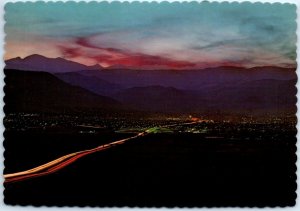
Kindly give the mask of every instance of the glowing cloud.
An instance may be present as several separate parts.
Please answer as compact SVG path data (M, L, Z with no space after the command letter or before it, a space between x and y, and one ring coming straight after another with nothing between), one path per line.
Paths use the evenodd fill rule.
M100 64L106 67L120 65L136 68L171 68L180 69L230 65L247 67L273 65L273 66L296 67L296 21L296 6L289 4L267 4L233 3L229 4L209 3L170 4L166 3L159 4L139 3L131 4L111 3L78 3L74 4L54 3L40 3L21 3L7 4L5 10L6 24L5 28L7 45L5 59L13 58L18 56L23 57L33 54L39 54L50 57L61 57L89 65Z

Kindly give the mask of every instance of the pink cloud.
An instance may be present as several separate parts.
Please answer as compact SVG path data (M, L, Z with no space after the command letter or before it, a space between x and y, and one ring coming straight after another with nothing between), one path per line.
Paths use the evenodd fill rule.
M57 46L60 50L63 57L71 59L83 58L85 57L94 60L94 62L100 64L104 63L110 66L115 65L119 65L137 68L140 67L154 67L177 68L186 68L195 66L197 64L187 61L175 60L159 56L149 55L141 53L136 53L121 49L106 47L102 47L98 44L97 46L90 43L88 39L84 38L79 38L74 40L73 44L61 45Z

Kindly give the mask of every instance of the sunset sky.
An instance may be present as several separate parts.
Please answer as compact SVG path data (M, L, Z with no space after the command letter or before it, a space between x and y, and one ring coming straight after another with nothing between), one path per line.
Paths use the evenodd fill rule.
M281 4L221 3L187 3L183 4L155 3L114 3L110 4L106 3L30 3L10 3L5 6L5 14L6 50L5 59L17 57L25 57L32 54L38 54L53 58L59 57L89 65L99 64L104 67L119 65L138 68L167 68L184 69L223 66L240 66L244 67L265 66L296 67L296 47L296 6L291 4Z

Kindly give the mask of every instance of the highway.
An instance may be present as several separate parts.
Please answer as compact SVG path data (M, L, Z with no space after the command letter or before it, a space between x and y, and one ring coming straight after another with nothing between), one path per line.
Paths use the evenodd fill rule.
M68 155L63 156L52 161L37 167L24 171L15 173L7 174L4 175L5 181L5 183L21 181L27 179L46 175L57 171L70 164L74 162L80 158L89 154L105 150L109 148L113 147L117 145L124 144L126 141L134 139L139 137L144 136L148 133L145 132L141 132L141 133L131 137L106 144L98 146L98 147L91 149L68 154Z
M15 173L5 174L4 177L4 183L8 183L22 181L24 180L33 178L47 175L55 172L74 162L84 156L97 152L102 151L115 146L123 144L128 141L140 137L145 136L151 133L155 133L158 129L166 127L170 127L179 125L194 124L198 122L199 121L194 121L196 122L192 122L180 124L167 125L148 129L146 131L138 133L137 135L106 144L87 150L80 151L72 153L65 155L47 163L31 169Z

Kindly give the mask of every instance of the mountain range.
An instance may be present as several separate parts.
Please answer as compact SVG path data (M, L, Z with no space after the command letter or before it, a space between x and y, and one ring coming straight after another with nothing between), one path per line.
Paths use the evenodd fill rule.
M119 110L128 109L142 111L186 113L226 113L259 115L269 113L295 112L296 106L296 82L297 78L295 70L291 68L269 67L242 68L230 67L209 68L198 70L139 70L111 68L106 70L100 66L87 66L60 58L52 59L37 55L33 55L23 59L17 58L6 61L5 73L6 77L6 86L5 91L7 100L11 106L5 106L16 110L20 108L52 110L58 109L75 110Z
M4 110L7 112L59 112L78 112L99 111L124 110L125 108L117 101L104 96L97 95L77 86L73 86L62 81L50 74L45 72L29 71L25 71L6 69L5 72L5 85L4 89L5 95L4 99L5 105Z
M13 69L22 70L39 71L53 73L75 72L77 71L86 70L98 70L102 68L100 65L88 66L60 58L48 58L37 54L33 54L23 59L19 57L11 59L5 61L6 67L5 65L5 69Z

